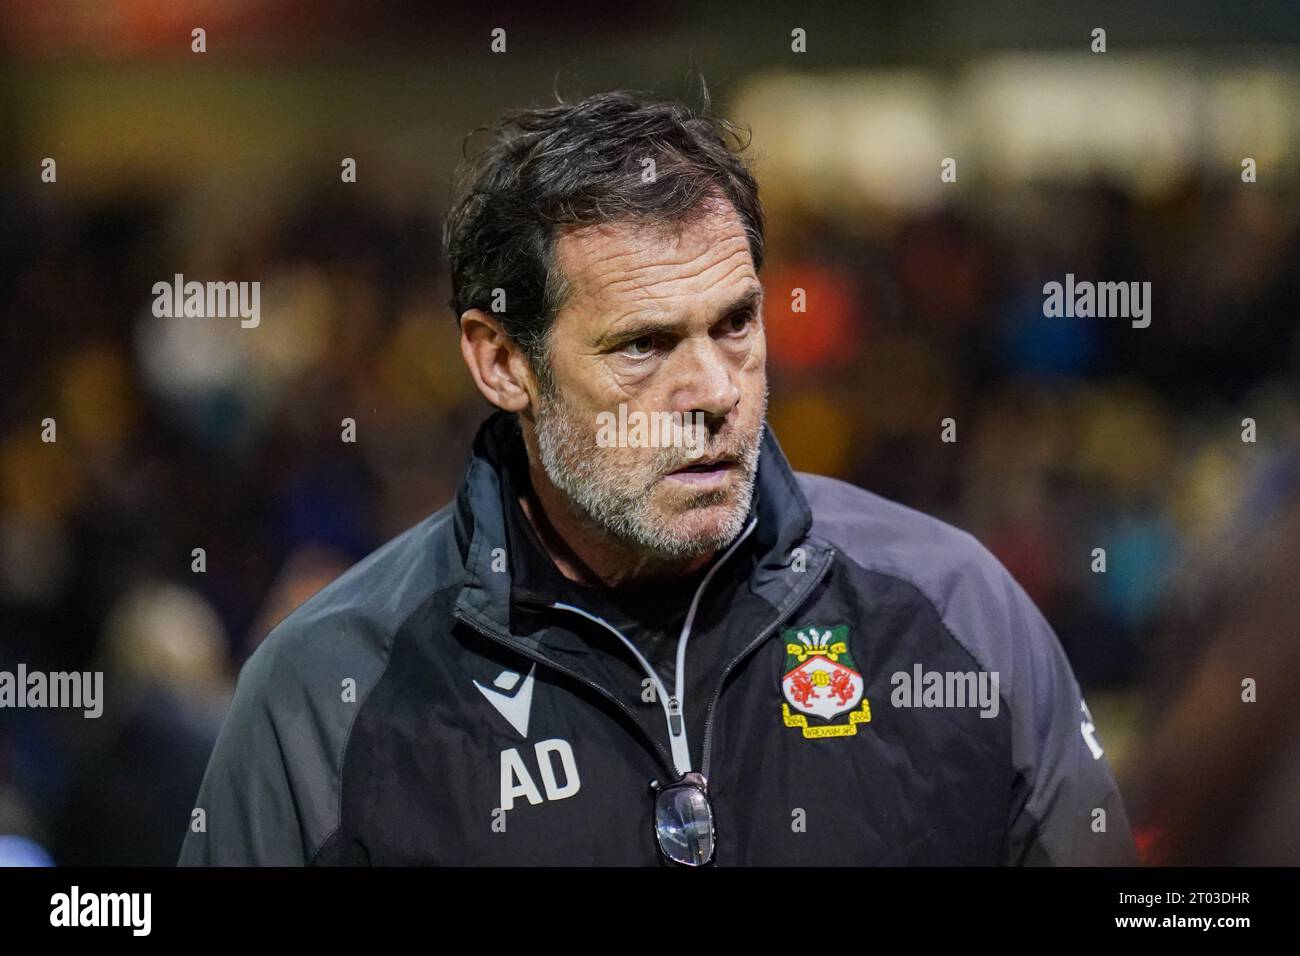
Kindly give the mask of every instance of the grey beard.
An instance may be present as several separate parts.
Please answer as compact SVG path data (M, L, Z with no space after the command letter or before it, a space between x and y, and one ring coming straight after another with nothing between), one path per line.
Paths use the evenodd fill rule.
M746 440L738 453L738 463L744 477L736 503L716 531L704 534L687 535L651 512L650 495L657 478L634 490L622 486L617 476L604 467L593 436L578 429L562 394L538 407L536 430L541 465L551 482L570 499L576 509L598 527L620 542L667 562L697 558L727 546L743 531L750 506L761 446L761 429L753 441ZM657 476L679 461L680 450L672 448L656 449L653 473ZM727 499L727 492L719 490L697 497L694 504L702 507L720 504Z

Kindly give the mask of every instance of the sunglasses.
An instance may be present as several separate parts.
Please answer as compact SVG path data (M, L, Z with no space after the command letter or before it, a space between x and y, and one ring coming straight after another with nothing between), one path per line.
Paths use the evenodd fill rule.
M715 834L712 809L707 793L705 776L697 772L688 772L679 780L667 786L661 786L658 780L652 781L651 787L655 795L655 833L660 849L670 860L683 865L700 866L709 864L713 858L715 846Z

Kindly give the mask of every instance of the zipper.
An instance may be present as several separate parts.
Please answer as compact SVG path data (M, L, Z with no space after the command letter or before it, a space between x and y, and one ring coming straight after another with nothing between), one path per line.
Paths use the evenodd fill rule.
M645 731L634 713L621 701L603 687L539 654L534 653L501 636L456 612L455 617L475 631L530 659L559 672L597 691L616 705L627 715L642 737L650 743L658 754L663 765L672 772L674 764L662 744Z
M677 648L675 672L675 694L669 695L660 677L632 641L602 618L574 606L556 602L548 605L555 609L569 611L602 626L622 641L631 651L655 685L659 693L668 728L674 768L678 778L693 770L683 712L685 684L685 653L701 597L716 573L751 534L758 523L755 517L708 571L695 592L680 634Z
M692 770L682 707L684 680L684 652L698 602L713 575L756 526L755 519L710 571L697 589L679 640L676 681L678 693L669 696L661 679L633 642L606 621L579 608L557 602L547 605L554 609L572 612L609 630L631 650L654 683L663 703L673 752L671 757L663 745L646 731L634 713L620 699L598 684L540 654L528 650L458 613L454 616L477 632L528 658L555 670L596 691L616 705L631 721L643 738L651 743L664 765L679 777ZM781 613L724 670L706 711L701 774L707 780L710 757L713 711L727 679L732 670L770 636L789 614ZM795 592L789 603L791 609L797 608L804 598L826 576L836 552L831 548L823 565L801 589Z
M680 713L680 702L677 697L669 694L660 677L632 641L605 620L573 605L554 602L546 606L554 609L574 613L604 628L613 634L629 648L653 682L668 725L672 752L671 765L679 775L689 771L689 754ZM681 770L683 749L686 749L686 771Z
M814 587L824 578L832 563L836 550L831 548L824 563L807 584L791 598L788 612L778 614L775 620L735 658L725 668L718 683L717 689L709 703L705 719L705 733L703 745L703 761L701 772L707 781L710 762L710 746L712 727L713 711L728 676L735 666L746 658L775 631L791 612L799 606Z

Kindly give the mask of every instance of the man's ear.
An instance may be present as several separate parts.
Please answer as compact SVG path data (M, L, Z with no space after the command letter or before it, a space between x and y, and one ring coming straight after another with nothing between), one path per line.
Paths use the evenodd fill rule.
M507 411L520 412L531 407L535 384L530 363L520 348L505 332L496 317L479 309L470 309L463 313L460 320L461 332L460 346L463 359L480 392L494 405Z

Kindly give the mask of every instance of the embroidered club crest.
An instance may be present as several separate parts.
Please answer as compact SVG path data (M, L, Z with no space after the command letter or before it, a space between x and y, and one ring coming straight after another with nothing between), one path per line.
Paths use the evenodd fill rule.
M858 724L871 720L869 703L864 697L865 682L848 649L848 625L826 628L811 626L784 630L782 634L786 647L785 673L781 683L786 702L781 705L785 726L801 728L804 738L815 738L856 735ZM827 723L840 715L849 715L847 722ZM818 722L810 724L807 714L817 718Z

